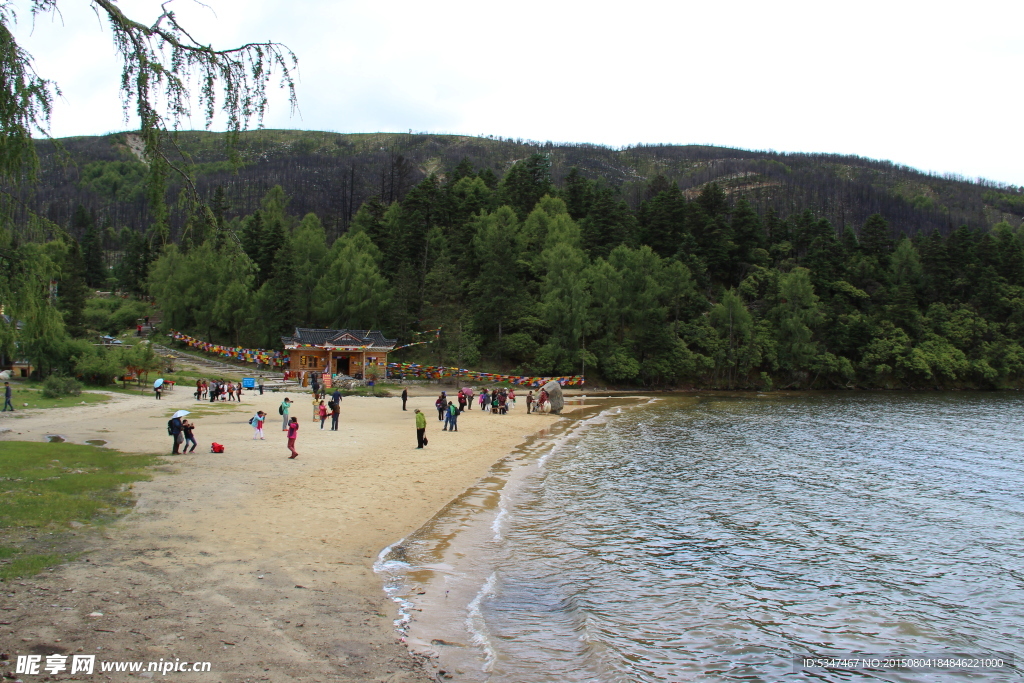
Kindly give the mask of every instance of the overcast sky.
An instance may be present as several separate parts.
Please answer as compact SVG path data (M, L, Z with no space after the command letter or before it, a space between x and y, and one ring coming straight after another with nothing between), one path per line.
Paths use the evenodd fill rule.
M346 132L419 131L623 145L634 143L700 143L756 149L854 154L888 160L926 170L1024 185L1024 1L794 1L592 1L442 2L318 0L206 0L209 9L190 0L177 0L171 5L197 38L220 48L251 40L275 40L289 45L300 59L298 94L301 114L290 118L284 92L271 91L275 101L265 126ZM106 28L83 0L59 0L62 17L19 15L16 37L35 57L38 74L56 81L64 94L53 114L54 136L101 134L137 126L134 118L125 123L118 95L119 65ZM147 23L157 17L159 4L146 0L122 0L126 14Z

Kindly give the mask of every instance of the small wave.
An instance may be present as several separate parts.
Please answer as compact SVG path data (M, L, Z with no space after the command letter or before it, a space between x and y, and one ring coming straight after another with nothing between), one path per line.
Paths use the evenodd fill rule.
M484 599L492 595L497 578L497 572L492 572L467 607L466 627L472 638L473 643L483 649L485 655L484 672L491 672L497 657L497 654L487 634L487 630L481 606Z
M398 617L393 622L396 630L404 635L411 618L411 609L416 605L400 595L404 588L404 577L412 566L404 560L405 554L404 538L382 549L373 565L373 570L383 581L385 594L398 605Z
M505 496L501 496L498 507L498 511L492 523L492 529L494 533L493 540L498 543L502 538L502 525L504 520L508 513Z

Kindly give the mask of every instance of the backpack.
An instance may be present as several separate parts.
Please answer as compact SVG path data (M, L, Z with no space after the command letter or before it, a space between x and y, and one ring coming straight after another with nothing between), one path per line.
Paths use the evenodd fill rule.
M224 445L214 442L211 445L211 453L224 453L225 448Z
M173 425L173 418L168 421L167 425L168 435L173 436L174 436Z
M251 417L248 422L248 424L253 425L256 419L255 417Z
M280 405L279 406L279 415L284 415L283 404L282 404Z

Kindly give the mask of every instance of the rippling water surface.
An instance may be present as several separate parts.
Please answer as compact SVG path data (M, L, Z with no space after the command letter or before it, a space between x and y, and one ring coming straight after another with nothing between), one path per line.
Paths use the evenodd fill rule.
M1005 394L844 394L834 395L667 399L636 407L617 409L575 424L555 441L537 444L497 466L491 476L381 562L392 591L415 617L407 626L413 644L437 652L458 681L526 682L746 680L1021 680L1020 669L983 673L793 671L793 654L985 652L1024 652L1024 398Z

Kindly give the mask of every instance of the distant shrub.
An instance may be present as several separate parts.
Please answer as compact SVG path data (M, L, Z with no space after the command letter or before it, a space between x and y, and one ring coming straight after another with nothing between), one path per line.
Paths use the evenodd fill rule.
M42 396L46 398L59 398L63 396L77 396L81 394L82 388L81 383L71 377L56 375L50 375L43 383L42 392Z

